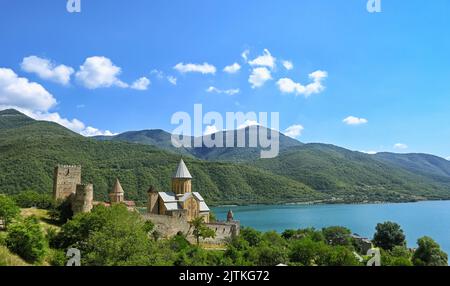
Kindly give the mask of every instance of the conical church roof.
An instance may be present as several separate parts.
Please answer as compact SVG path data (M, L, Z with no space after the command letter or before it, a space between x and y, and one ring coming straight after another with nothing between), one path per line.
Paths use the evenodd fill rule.
M112 193L122 193L123 195L124 191L120 183L119 179L116 179L116 181L112 191Z
M190 173L183 160L181 159L179 164L177 170L173 176L173 178L190 179L192 179L192 177Z

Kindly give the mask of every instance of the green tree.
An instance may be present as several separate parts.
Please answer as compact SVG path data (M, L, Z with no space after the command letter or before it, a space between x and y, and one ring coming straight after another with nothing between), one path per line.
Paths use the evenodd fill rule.
M373 239L374 244L379 247L386 250L392 250L396 246L406 246L405 236L399 224L392 222L381 223L377 224L376 228L376 232Z
M419 247L418 247L413 256L413 261L414 265L419 266L448 266L448 255L442 251L439 244L435 242L432 238L425 236L426 237L419 238L417 243Z
M30 217L23 220L20 220L14 223L9 227L6 242L8 248L13 252L17 254L29 263L41 262L45 255L47 250L47 242L45 238L45 234L36 217Z
M29 208L33 207L41 209L50 209L54 206L53 200L51 196L47 194L42 194L32 191L26 191L18 194L13 197L19 207L24 208Z
M16 204L13 199L5 195L0 195L0 220L2 220L4 225L6 229L8 228L8 224L20 214L20 209Z
M334 246L346 246L351 245L351 232L348 228L337 226L333 226L331 227L323 228L322 231L323 234L327 243Z
M63 224L73 217L73 212L71 207L71 203L67 200L60 200L52 205L49 212L51 219L60 224Z
M153 254L152 242L149 237L148 231L151 224L146 223L138 213L128 211L124 205L119 204L109 207L99 206L95 207L91 213L78 214L71 220L62 226L61 230L57 236L53 240L52 245L62 249L74 247L81 251L82 265L105 266L130 265L151 265L155 260Z
M321 255L317 260L317 264L323 266L361 266L361 264L356 257L352 251L346 247L342 246L336 246L334 247L324 247L322 251Z
M316 265L317 260L323 253L327 246L327 245L322 242L316 242L309 238L304 238L294 241L291 245L289 255L290 261L296 264L304 266L312 266Z
M198 246L200 242L200 238L204 239L209 238L214 238L216 234L214 230L207 227L202 217L198 217L191 221L190 223L193 228L193 235L194 235L196 239L197 244Z
M244 227L246 228L242 228L240 232L240 236L249 243L250 246L258 246L262 239L262 235L261 232L249 227Z

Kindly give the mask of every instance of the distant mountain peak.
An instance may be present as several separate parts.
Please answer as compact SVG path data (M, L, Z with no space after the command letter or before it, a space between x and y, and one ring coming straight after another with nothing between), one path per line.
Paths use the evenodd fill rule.
M17 115L24 116L28 117L26 115L22 113L15 109L9 108L11 109L5 109L0 111L0 116L10 116Z

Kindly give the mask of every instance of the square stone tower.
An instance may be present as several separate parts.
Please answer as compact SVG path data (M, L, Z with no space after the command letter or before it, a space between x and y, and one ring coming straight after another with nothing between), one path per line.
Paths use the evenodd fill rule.
M71 195L76 193L77 184L81 184L81 166L57 165L54 170L54 177L53 196L55 200L64 200L68 199Z

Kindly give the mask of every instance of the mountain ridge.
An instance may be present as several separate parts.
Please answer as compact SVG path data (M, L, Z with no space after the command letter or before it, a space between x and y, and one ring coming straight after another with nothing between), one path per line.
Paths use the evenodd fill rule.
M25 190L35 190L51 193L53 167L57 164L83 164L83 180L94 183L98 198L106 198L115 178L119 177L130 199L145 201L147 188L153 184L158 190L168 190L170 176L180 157L184 157L194 177L194 188L203 194L210 204L286 203L319 201L326 202L379 202L384 201L397 202L433 199L450 199L450 183L435 174L430 175L431 171L421 172L399 164L389 163L387 159L350 150L329 144L293 142L289 140L282 144L280 155L272 159L261 159L256 156L258 149L239 148L227 150L213 150L197 149L203 158L197 158L194 153L184 154L169 152L162 147L151 144L167 146L171 135L163 130L147 130L144 137L152 144L128 142L130 134L136 137L143 134L139 132L128 133L122 141L105 138L90 138L84 137L52 122L39 121L7 111L0 114L0 153L3 159L0 163L0 193L16 193Z

